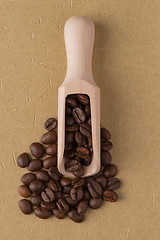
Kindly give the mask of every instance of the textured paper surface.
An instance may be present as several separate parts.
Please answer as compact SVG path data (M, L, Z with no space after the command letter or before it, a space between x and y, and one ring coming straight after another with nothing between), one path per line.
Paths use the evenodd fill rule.
M72 240L106 239L121 240L127 239L132 240L156 240L160 239L160 131L160 28L160 2L155 0L91 0L13 0L0 0L0 154L0 240L26 240L30 239L41 240L61 239ZM120 197L119 201L115 203L106 203L98 210L89 210L86 215L86 220L81 224L76 224L66 219L61 221L54 218L46 220L37 219L34 215L26 216L19 211L18 204L20 197L17 192L17 188L21 184L20 178L27 170L16 167L16 158L22 151L28 151L29 144L40 139L41 134L44 133L43 124L48 117L57 116L57 90L65 77L66 67L66 60L63 36L63 29L65 21L72 15L88 16L94 21L96 28L96 34L93 58L93 69L94 77L101 90L101 119L102 125L108 128L112 134L112 140L114 147L112 151L113 161L118 167L118 176L122 182L122 186L118 192Z

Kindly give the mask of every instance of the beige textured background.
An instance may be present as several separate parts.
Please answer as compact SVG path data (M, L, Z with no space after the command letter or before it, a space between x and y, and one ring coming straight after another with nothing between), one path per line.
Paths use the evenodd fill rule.
M160 67L160 1L156 0L53 0L0 0L0 154L0 240L26 240L30 239L41 240L61 239L72 240L90 239L137 240L160 240L160 158ZM66 60L63 36L63 27L66 20L73 15L82 15L90 17L94 21L96 28L96 34L93 58L93 71L95 80L101 88L101 119L102 125L107 127L112 133L112 139L114 146L112 153L114 163L118 165L119 172L118 176L122 181L122 188L118 191L121 199L116 203L106 203L98 211L89 210L86 216L86 221L79 225L72 222L67 219L60 221L54 218L47 220L36 219L33 214L29 216L22 215L17 206L20 198L17 192L17 188L20 183L20 178L26 171L16 166L16 158L22 151L28 151L29 144L33 141L38 141L43 131L43 123L49 116L57 116L57 89L65 77L66 65Z

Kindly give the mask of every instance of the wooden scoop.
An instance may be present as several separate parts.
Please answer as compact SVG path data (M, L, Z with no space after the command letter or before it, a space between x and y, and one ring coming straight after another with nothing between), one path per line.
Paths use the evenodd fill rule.
M58 170L64 175L68 177L73 177L72 173L65 171L63 153L64 155L65 135L65 99L67 95L72 94L86 94L90 97L91 111L92 138L92 144L93 150L92 161L89 166L85 167L85 171L84 176L90 176L96 174L100 169L100 89L96 84L93 78L91 64L93 45L94 41L95 29L93 22L86 17L74 16L69 18L65 25L64 30L65 43L67 56L67 71L66 76L64 81L58 90Z

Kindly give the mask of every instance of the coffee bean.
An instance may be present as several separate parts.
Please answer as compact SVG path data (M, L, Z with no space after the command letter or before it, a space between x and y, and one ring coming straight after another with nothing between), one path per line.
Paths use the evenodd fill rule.
M22 183L28 186L32 181L36 179L35 175L32 173L27 173L25 174L21 177L21 179Z
M83 190L81 188L77 188L73 187L70 192L70 195L73 200L78 200L78 201L82 199L83 197Z
M85 180L87 184L91 182L92 181L94 181L94 177L92 176L88 176L90 177L86 177Z
M51 202L53 203L41 202L41 207L46 210L52 210L56 208L56 207L55 203Z
M75 155L81 158L86 158L89 154L89 150L87 148L83 147L78 147L77 146Z
M103 168L102 165L99 171L95 176L95 177L102 176L103 176Z
M116 190L120 187L121 183L119 179L117 178L112 178L112 179L108 181L108 186L110 190Z
M89 118L87 122L90 126L91 124L91 118Z
M53 193L55 194L55 198L56 200L59 199L63 198L63 193L60 191Z
M57 153L57 144L56 143L54 144L49 145L46 149L46 153L51 156L55 156Z
M18 190L20 195L23 197L27 198L31 196L31 192L28 187L29 186L21 185Z
M71 150L74 146L74 143L71 143L67 145L66 144L64 150L67 151Z
M45 122L44 126L46 130L51 131L57 127L57 120L54 118L50 118Z
M82 123L80 126L80 132L85 136L88 138L91 138L92 134L91 133L91 126L87 123Z
M71 208L76 206L78 204L78 200L73 200L70 196L66 196L65 199L65 200Z
M89 99L88 95L84 94L76 94L76 99L77 97L78 101L84 105L90 104L89 103Z
M92 146L92 138L87 138L87 141L84 145L84 147L89 148L93 147Z
M32 213L33 209L32 210L32 205L30 201L26 199L23 199L19 201L19 207L21 211L25 214L29 214Z
M43 192L41 192L41 196L43 200L44 201L48 203L53 202L55 199L55 195L53 191L49 188L45 188Z
M89 204L90 208L95 209L96 209L100 207L101 207L101 206L103 203L103 199L101 198L92 198L89 200Z
M65 218L66 214L61 212L56 208L57 209L54 209L52 210L53 214L56 218L61 219Z
M76 178L74 179L73 179L71 183L72 185L73 186L75 187L73 188L79 188L84 186L85 182L85 178Z
M98 176L97 178L96 176L96 180L99 184L100 182L100 184L103 190L104 189L107 187L107 183L108 181L106 177L102 176Z
M84 123L86 120L86 116L83 110L84 109L82 109L78 107L74 108L72 111L72 115L75 120L78 124Z
M62 213L67 213L69 210L69 206L67 202L63 199L58 199L58 201L56 203L58 210Z
M91 196L88 190L86 189L84 189L83 194L83 200L88 200L92 197Z
M82 134L78 131L75 133L75 139L76 143L80 146L86 145L87 143L87 138Z
M102 151L106 151L111 150L113 146L111 142L109 141L105 142L101 142L101 149Z
M71 111L72 112L70 108L66 105L65 110L65 114L67 115L71 115Z
M35 142L31 144L30 147L30 151L35 158L41 158L44 154L44 150L43 146L39 143L37 142Z
M87 184L88 188L88 189L90 193L93 198L99 198L102 194L102 189L101 185L97 182L93 180Z
M86 105L85 108L85 113L88 118L91 114L90 106L88 105Z
M71 159L75 157L75 150L74 146L71 150L67 151L65 149L64 153L64 157L67 159Z
M82 164L85 166L89 166L92 161L92 159L91 155L86 155L88 156L84 156L86 157L82 159Z
M22 153L22 155L21 153L17 159L17 165L22 168L24 168L28 166L30 161L30 159L29 154L25 153Z
M71 159L71 160L65 163L65 170L69 172L73 172L76 171L81 168L81 166L80 162L74 159Z
M62 177L62 180L61 178L60 184L64 187L71 185L71 179L66 177Z
M72 98L74 97L68 96L67 95L66 101L67 105L74 108L77 107L78 103L77 103L76 99Z
M52 129L52 131L46 133L42 135L41 140L42 143L47 144L52 144L56 143L57 139L57 134L54 129L53 131Z
M59 182L55 180L51 179L49 182L49 185L54 192L57 192L62 190L62 188Z
M66 132L65 137L65 146L74 142L74 133L72 132Z
M71 209L68 213L68 216L71 220L75 222L80 223L84 220L84 215L82 215L80 216L77 212L75 208Z
M76 171L73 172L74 176L77 177L82 177L84 174L84 167L82 165L81 168Z
M111 137L111 133L105 128L101 128L101 140L104 141L108 141Z
M41 207L36 207L38 208L35 208L34 212L37 217L43 219L47 219L51 216L51 212L47 210L45 210L45 209Z
M88 204L87 201L82 201L78 204L77 209L77 213L80 215L84 215L86 212L88 208Z
M43 170L40 170L36 172L36 178L42 180L44 182L48 182L50 178L47 171Z
M78 131L78 124L74 124L70 126L66 126L66 128L65 128L67 132L74 132Z
M106 151L105 152L101 152L101 162L102 166L105 166L110 164L112 159L110 152Z
M69 186L63 187L63 193L65 194L69 194L72 187L71 185Z
M31 197L31 201L32 205L36 206L40 206L41 202L43 201L40 195L34 195Z
M57 157L55 156L51 156L53 157L47 157L47 158L43 160L43 166L45 169L49 169L50 167L58 165L57 164Z
M29 188L32 192L32 193L39 194L42 190L43 192L44 187L45 187L44 183L40 180L36 179L38 180L34 180L30 183Z
M61 179L62 175L58 170L57 167L53 167L49 168L49 169L48 173L51 178L57 181L59 181Z
M29 171L33 172L37 171L41 169L43 165L41 160L39 159L34 159L31 161L30 162L27 168Z
M106 178L110 178L114 177L117 173L117 167L113 164L109 164L111 165L107 165L104 169L104 175Z
M68 115L67 115L65 119L65 122L66 126L72 126L75 122L75 120L72 116Z
M118 194L117 193L113 191L105 190L103 193L103 199L110 202L116 202L118 199Z

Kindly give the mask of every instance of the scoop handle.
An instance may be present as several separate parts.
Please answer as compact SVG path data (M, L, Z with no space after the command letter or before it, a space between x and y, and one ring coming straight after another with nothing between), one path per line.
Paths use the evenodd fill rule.
M65 45L66 49L67 59L67 72L66 76L65 81L69 80L80 79L85 79L85 80L93 82L92 69L91 65L92 63L92 53L94 41L95 32L95 28L93 23L89 18L85 17L77 16L73 16L68 19L65 25L64 30Z

